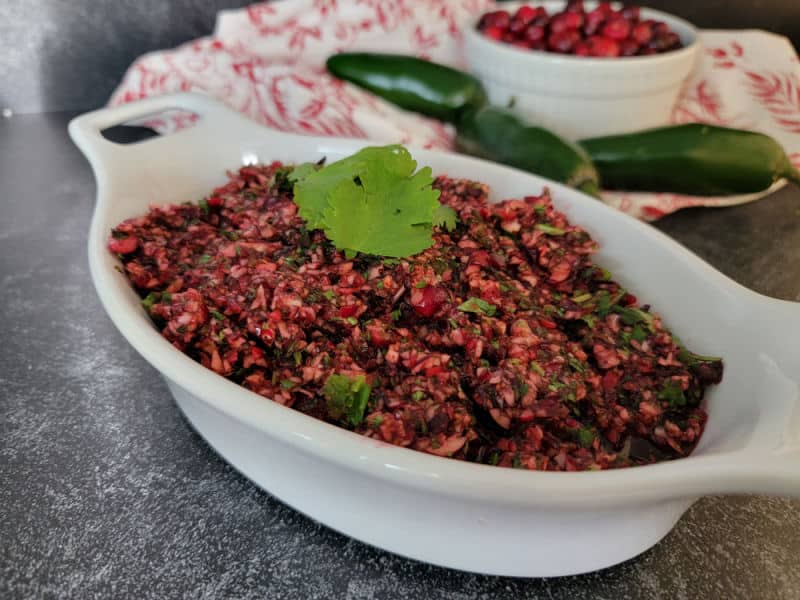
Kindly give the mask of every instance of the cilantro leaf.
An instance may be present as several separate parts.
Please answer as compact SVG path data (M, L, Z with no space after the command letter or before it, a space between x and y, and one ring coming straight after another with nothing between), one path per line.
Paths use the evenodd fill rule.
M535 224L534 228L543 232L549 235L558 236L564 235L566 232L564 229L558 228L545 223Z
M669 380L664 386L656 395L657 399L667 401L671 407L685 406L687 401L684 393L679 383L673 380Z
M433 221L433 225L445 229L449 232L453 231L457 228L458 219L457 214L453 208L445 205L440 205L434 214Z
M494 305L479 298L471 297L469 299L457 307L459 311L479 314L483 314L490 317L496 313L497 307Z
M300 214L310 229L322 229L337 248L349 251L352 256L357 252L393 257L407 257L428 248L432 243L431 233L435 214L441 206L438 201L439 191L432 189L433 176L429 167L414 173L417 164L406 149L398 145L380 147L367 147L353 155L319 169L313 164L298 165L290 176L294 181L294 199Z
M381 160L364 161L358 173L358 183L351 178L341 181L328 195L328 206L322 211L326 235L337 248L345 248L376 255L394 257L404 257L419 253L432 245L431 230L434 213L440 205L438 201L439 191L431 188L433 180L430 168L426 167L415 173L416 163L405 149L399 146L390 146L388 150L370 147L364 150L383 150L380 154Z
M371 390L370 386L363 375L351 376L332 374L327 379L322 390L327 402L328 413L331 417L356 427L362 423Z

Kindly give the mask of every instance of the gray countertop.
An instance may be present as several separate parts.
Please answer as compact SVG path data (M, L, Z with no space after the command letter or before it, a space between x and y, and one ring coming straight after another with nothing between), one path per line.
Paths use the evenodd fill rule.
M185 423L158 374L121 338L101 308L89 279L85 243L95 190L89 167L66 137L67 113L0 118L0 310L3 314L0 353L0 597L71 598L145 597L377 598L477 600L495 598L800 598L800 500L754 497L716 497L699 500L660 544L633 560L596 574L548 580L522 580L476 576L405 560L348 539L313 522L259 490L222 461ZM767 295L800 301L800 192L789 188L761 202L731 209L687 211L664 219L658 226L739 282Z

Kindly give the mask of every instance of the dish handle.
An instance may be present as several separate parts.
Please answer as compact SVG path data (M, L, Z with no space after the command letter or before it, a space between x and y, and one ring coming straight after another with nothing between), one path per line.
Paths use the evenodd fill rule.
M214 133L237 131L248 133L264 128L231 108L205 94L187 92L161 95L113 107L102 108L76 117L69 123L68 130L73 141L89 160L98 179L108 166L116 170L145 159L154 153L157 146L169 146L179 139L185 144L188 138L206 143L214 138ZM101 134L105 129L161 113L170 110L182 110L194 112L200 117L191 127L136 143L120 144L108 140ZM272 130L271 136L286 136L281 132Z

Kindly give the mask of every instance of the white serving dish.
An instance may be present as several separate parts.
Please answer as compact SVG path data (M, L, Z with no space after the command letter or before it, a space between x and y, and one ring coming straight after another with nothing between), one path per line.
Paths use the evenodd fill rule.
M525 50L488 38L475 29L478 19L471 20L463 25L465 55L471 71L482 80L492 104L505 106L513 101L514 107L535 122L573 140L612 134L625 133L668 124L683 83L691 71L699 51L697 30L687 21L663 12L642 8L641 17L666 22L681 38L685 48L657 55L616 58L593 58ZM504 3L497 7L513 13L520 5L544 6L551 15L562 10L566 3L562 1ZM595 7L598 2L585 2L587 11Z
M164 376L179 407L198 432L231 464L261 487L303 513L351 537L407 557L467 571L512 576L560 576L599 569L631 558L658 542L697 498L705 494L752 493L800 496L800 306L761 296L733 282L665 235L572 189L507 167L454 154L412 150L415 159L437 172L489 182L495 199L537 193L546 185L552 190L555 204L594 235L602 248L597 258L645 302L653 302L670 326L697 352L723 354L726 367L724 381L707 395L708 427L694 455L678 461L606 472L542 473L471 464L386 445L331 426L265 399L207 370L171 346L154 328L106 245L109 230L123 219L144 213L150 203L194 201L225 180L225 171L240 164L277 159L292 162L343 157L366 145L367 141L298 136L265 129L204 96L185 94L160 97L83 115L70 122L69 133L91 163L97 182L97 202L88 239L91 274L104 308L129 343ZM104 140L100 130L169 108L189 109L202 116L194 128L123 147Z

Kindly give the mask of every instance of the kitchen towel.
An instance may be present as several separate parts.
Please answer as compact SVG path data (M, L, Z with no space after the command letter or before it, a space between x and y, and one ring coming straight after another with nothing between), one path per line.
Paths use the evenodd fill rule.
M398 143L443 150L453 150L453 128L437 121L400 110L385 101L327 74L323 65L328 56L339 51L372 51L409 53L464 69L461 27L496 4L488 0L281 0L219 13L214 33L176 48L147 54L134 61L109 101L112 106L160 94L189 90L205 92L266 126L296 133L366 138L381 143ZM671 118L676 124L695 121L760 131L773 136L783 145L796 165L800 166L800 64L792 44L784 37L757 30L705 30L701 31L702 57L687 83ZM726 206L757 200L767 194L715 198L645 193L603 192L606 203L644 220L652 220L688 206ZM188 125L193 117L178 113L146 122L162 134Z

